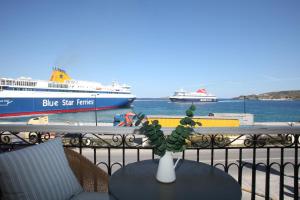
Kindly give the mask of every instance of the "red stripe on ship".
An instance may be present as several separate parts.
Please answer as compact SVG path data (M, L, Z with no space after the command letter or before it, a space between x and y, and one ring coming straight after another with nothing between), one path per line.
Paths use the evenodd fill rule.
M81 108L77 109L59 110L42 111L32 112L28 112L10 113L0 114L0 117L4 117L21 116L30 115L47 114L64 113L82 112L91 111L100 110L104 110L118 108L118 106L106 106L108 107L91 108Z

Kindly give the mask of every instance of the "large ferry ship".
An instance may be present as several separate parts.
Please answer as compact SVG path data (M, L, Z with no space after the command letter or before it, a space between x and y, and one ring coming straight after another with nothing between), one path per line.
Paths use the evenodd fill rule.
M48 114L68 112L80 112L96 110L102 110L128 106L137 98L131 94L130 86L113 82L111 85L105 86L99 83L95 82L72 80L64 70L58 68L54 68L51 76L50 81L34 80L22 77L17 79L4 78L0 78L0 117L22 116L31 115Z
M175 92L174 95L169 97L170 100L174 102L186 102L184 101L193 102L215 102L217 101L217 97L214 95L210 94L205 90L207 89L200 89L195 92L187 92L182 89L180 90Z

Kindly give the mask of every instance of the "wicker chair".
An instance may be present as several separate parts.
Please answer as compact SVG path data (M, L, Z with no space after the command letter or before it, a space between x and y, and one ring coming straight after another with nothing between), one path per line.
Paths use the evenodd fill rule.
M80 154L68 148L64 148L67 159L71 168L81 185L86 192L108 192L108 174L106 173L101 169L95 165L89 160Z

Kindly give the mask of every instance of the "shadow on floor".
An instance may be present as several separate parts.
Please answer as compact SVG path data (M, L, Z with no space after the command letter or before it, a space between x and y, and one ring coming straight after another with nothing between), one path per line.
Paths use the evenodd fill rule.
M294 195L294 187L288 186L289 185L284 185L284 187L290 192L286 192L285 190L284 195L285 195L289 197L292 197L293 199ZM298 198L299 200L300 198L300 197Z
M271 174L275 175L280 176L280 171L276 170L278 169L270 168L270 174ZM257 166L256 165L256 169L257 171L266 172L266 167L261 165ZM252 169L252 163L243 161L240 163L246 167ZM294 178L294 176L286 175L285 174L283 175L290 178ZM237 162L239 162L238 159ZM298 179L299 181L299 178Z

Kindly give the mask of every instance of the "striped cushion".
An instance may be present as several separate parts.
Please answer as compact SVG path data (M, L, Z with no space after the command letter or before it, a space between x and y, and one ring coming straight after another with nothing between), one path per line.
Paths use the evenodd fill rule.
M69 166L63 150L61 139L55 139L48 142L12 152L4 153L0 154L0 186L4 199L11 200L64 200L69 199L73 196L78 194L84 190L81 187Z

